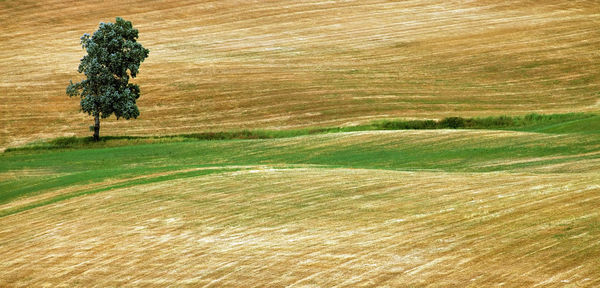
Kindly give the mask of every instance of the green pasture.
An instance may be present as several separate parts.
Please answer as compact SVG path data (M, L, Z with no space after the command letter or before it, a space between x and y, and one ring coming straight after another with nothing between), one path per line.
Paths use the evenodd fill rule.
M262 165L282 167L294 165L415 171L424 170L454 172L475 172L508 171L539 168L544 166L600 158L600 139L597 135L600 121L599 115L575 114L566 116L546 117L546 124L534 120L524 124L513 119L511 128L504 126L500 129L520 131L453 129L380 131L376 130L332 133L331 129L294 131L250 132L246 134L225 133L215 138L215 133L162 138L110 137L99 143L88 142L83 138L66 138L55 140L55 144L63 141L70 145L76 142L75 148L45 149L43 145L32 149L18 149L0 154L0 205L21 197L36 195L75 185L84 185L119 179L127 181L111 186L71 193L71 197L91 192L206 173L214 173L226 168L233 169L240 167ZM208 135L218 140L202 140L201 135ZM188 172L181 171L200 168L208 169ZM234 139L244 135L251 139ZM145 175L144 179L128 180ZM566 172L556 168L551 172Z

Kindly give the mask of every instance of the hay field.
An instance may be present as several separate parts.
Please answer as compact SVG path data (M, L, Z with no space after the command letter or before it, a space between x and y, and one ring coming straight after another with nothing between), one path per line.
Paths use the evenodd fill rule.
M143 89L139 104L141 115L136 121L103 121L101 135L129 135L170 134L239 128L281 128L354 124L382 118L440 118L446 116L473 116L541 112L598 111L600 84L600 9L595 1L443 1L439 0L389 1L182 1L155 2L139 1L6 1L0 3L0 149L40 139L72 135L88 135L91 118L78 112L79 100L67 98L64 91L69 79L81 79L75 70L83 53L79 45L79 36L96 30L100 21L113 21L117 15L132 21L140 31L140 42L151 51L136 80Z
M0 155L0 281L0 286L122 286L291 287L424 286L483 287L495 286L592 287L600 285L600 213L600 140L596 134L553 134L507 131L434 130L430 131L367 131L260 140L191 141L63 150L6 152Z
M118 189L78 198L0 218L0 255L3 259L0 285L69 287L78 286L130 286L285 287L440 286L475 287L503 285L508 287L555 286L593 287L599 285L600 217L596 208L600 205L600 184L596 174L566 174L401 172L380 170L307 168L281 169L258 167L243 170Z
M89 136L90 117L79 112L79 101L65 96L67 81L81 79L76 70L82 54L78 37L96 30L100 21L113 21L117 15L132 21L150 55L136 80L142 90L139 119L130 121L102 120L101 135L165 135L222 130L307 128L357 125L380 119L438 119L450 116L472 117L542 113L591 112L587 114L544 116L528 126L491 127L498 130L465 130L457 129L337 132L317 134L284 131L288 137L273 139L231 139L207 141L187 137L113 138L97 143L80 142L75 146L33 145L0 153L0 287L178 286L205 287L371 287L490 287L600 287L600 115L600 79L600 7L596 1L443 1L439 0L291 1L272 0L262 1L28 1L0 0L0 150L58 136Z

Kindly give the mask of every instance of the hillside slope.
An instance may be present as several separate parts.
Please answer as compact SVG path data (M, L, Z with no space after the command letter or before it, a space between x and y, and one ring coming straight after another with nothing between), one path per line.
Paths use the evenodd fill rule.
M245 127L280 128L325 125L340 125L390 117L438 118L452 115L471 116L540 112L599 111L600 84L600 9L595 1L493 1L458 1L422 0L393 2L380 0L354 1L179 1L160 2L134 1L7 1L0 1L0 133L0 149L37 139L68 135L87 135L91 118L79 112L79 100L67 98L64 91L69 79L81 79L75 70L83 53L79 45L79 36L96 30L100 21L113 21L117 15L131 21L140 31L140 42L151 51L136 81L141 85L140 118L135 121L104 120L101 133L115 135L169 134Z
M73 149L12 151L0 154L0 260L0 286L166 286L327 286L354 287L442 286L473 287L505 286L596 287L600 284L600 212L600 140L595 133L548 134L532 132L446 129L411 131L367 131L313 135L274 139L191 141Z
M501 286L597 287L600 283L599 253L600 219L596 208L600 205L600 186L597 178L590 174L439 173L352 169L317 169L313 168L279 169L256 168L110 190L99 194L75 198L18 214L0 218L1 255L0 285L37 286L141 286L312 287L316 286L363 287L423 287L427 286L478 287Z

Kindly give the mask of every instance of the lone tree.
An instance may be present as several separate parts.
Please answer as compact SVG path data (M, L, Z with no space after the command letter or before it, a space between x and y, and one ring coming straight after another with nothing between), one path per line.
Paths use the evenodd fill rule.
M91 35L85 33L81 38L81 44L87 53L81 60L77 72L85 74L86 79L74 84L71 80L65 92L70 96L80 96L81 111L94 116L93 136L95 141L99 141L100 118L106 118L114 113L118 120L121 116L126 119L139 117L139 111L135 101L140 97L140 89L138 85L129 83L129 78L135 78L138 73L140 64L148 57L149 51L136 41L138 37L138 30L133 28L131 22L117 16L116 23L100 23L98 30Z

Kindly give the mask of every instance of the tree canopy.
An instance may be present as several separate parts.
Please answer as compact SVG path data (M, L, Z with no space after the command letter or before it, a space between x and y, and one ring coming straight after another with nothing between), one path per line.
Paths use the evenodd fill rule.
M99 139L99 119L108 117L114 114L118 119L122 117L126 119L139 117L139 110L135 102L140 96L140 89L138 85L129 83L129 78L135 78L139 71L140 64L148 57L149 51L137 42L138 30L133 28L132 23L117 16L115 23L100 23L98 30L91 35L87 33L81 37L81 44L88 54L82 58L78 69L78 73L84 73L86 79L76 83L70 82L65 92L70 96L81 96L81 110L95 117L94 134L95 139Z

